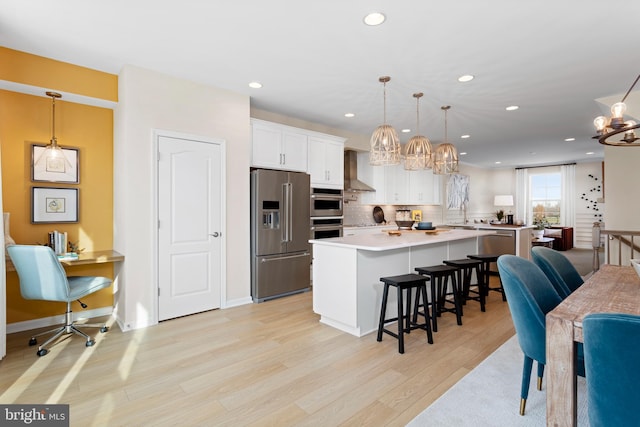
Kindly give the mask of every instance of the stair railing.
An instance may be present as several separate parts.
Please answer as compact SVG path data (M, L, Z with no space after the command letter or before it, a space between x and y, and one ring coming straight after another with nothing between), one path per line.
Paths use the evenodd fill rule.
M640 238L640 231L622 230L607 230L600 227L600 222L595 222L592 231L593 257L593 267L594 271L598 270L600 266L599 252L601 247L601 238L605 235L605 263L617 265L629 265L629 260L640 256L640 247L637 243Z

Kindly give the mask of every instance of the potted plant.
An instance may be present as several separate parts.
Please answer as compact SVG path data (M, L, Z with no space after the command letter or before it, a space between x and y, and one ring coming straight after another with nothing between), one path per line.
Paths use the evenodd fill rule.
M548 223L545 216L535 216L533 219L534 230L533 232L534 238L539 239L543 237L544 235L544 230L548 225Z

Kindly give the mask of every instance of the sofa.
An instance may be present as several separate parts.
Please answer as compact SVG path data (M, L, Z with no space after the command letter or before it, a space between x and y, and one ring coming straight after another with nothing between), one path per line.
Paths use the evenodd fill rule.
M560 251L568 250L573 248L573 227L553 226L544 229L544 237L554 238L553 245L553 249Z

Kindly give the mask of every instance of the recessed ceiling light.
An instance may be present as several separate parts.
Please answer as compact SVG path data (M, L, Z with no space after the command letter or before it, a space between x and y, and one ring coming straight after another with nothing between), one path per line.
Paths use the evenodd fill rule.
M467 155L467 152L460 152L459 155Z
M468 82L474 79L474 76L472 75L463 75L458 78L459 83L460 82Z
M593 152L587 152L584 154L588 155L592 155L595 153Z
M348 118L352 118L356 116L355 115L354 113L345 113L344 116Z
M383 13L377 12L372 12L365 16L363 20L366 25L372 26L376 26L382 24L386 19L385 15Z
M519 106L513 105L506 107L506 110L509 111L513 111L519 109Z
M566 138L565 141L568 142L575 141L575 138L571 137L570 138Z
M254 81L249 83L249 87L252 88L257 89L262 88L262 84L258 82Z
M503 162L499 161L496 161L495 164L500 164Z
M401 132L403 133L407 133L411 132L411 129L405 128L406 129L402 129Z
M470 138L470 135L466 134L464 135L460 135L462 136L459 138L464 139Z

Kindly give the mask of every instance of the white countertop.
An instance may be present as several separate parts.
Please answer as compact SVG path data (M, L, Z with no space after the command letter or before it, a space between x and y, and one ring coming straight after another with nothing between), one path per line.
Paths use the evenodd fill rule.
M343 226L343 229L350 230L355 229L353 230L364 229L397 229L397 225L394 223L384 223L386 224L370 225L347 225Z
M521 226L502 224L477 223L476 223L471 223L467 224L446 224L447 227L471 227L476 229L499 230L515 230L530 229L535 227L532 225L525 225Z
M437 234L428 234L422 231L416 230L400 230L401 236L390 235L381 228L380 233L361 235L339 237L324 239L316 239L308 241L315 245L322 245L373 251L382 251L406 248L423 245L427 245L455 240L474 238L495 233L491 231L482 230L444 229Z

